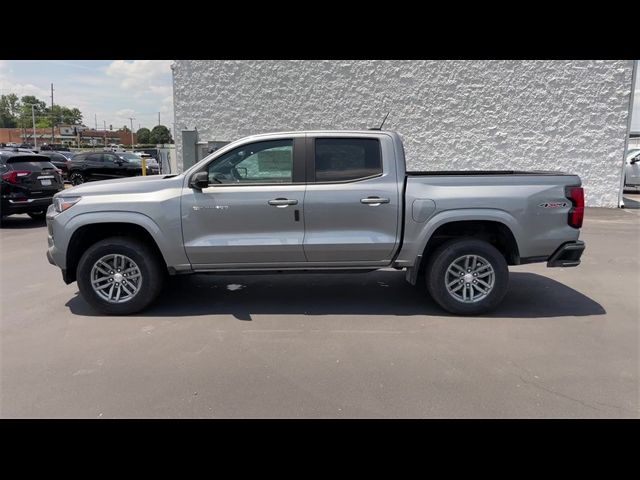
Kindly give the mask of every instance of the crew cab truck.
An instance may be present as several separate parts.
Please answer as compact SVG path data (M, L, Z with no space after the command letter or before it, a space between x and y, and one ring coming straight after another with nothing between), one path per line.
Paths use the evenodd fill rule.
M49 261L60 268L65 283L77 282L82 297L97 310L109 314L130 314L146 308L160 294L166 275L233 272L364 272L389 267L406 271L406 280L413 285L423 275L428 293L442 308L459 315L481 314L498 306L508 289L508 266L543 261L550 267L571 267L579 265L585 244L578 240L584 213L584 197L579 176L556 172L475 171L406 172L402 137L390 130L289 132L250 136L224 146L179 175L158 175L92 182L57 193L47 215Z

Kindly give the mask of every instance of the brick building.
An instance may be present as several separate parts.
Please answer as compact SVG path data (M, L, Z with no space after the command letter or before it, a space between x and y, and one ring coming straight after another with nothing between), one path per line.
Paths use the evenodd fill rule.
M36 128L36 136L38 145L53 143L55 144L74 145L78 143L83 144L102 145L115 143L127 146L131 146L131 132L122 130L98 130L92 129L82 126L74 126L62 125L54 128L54 142L51 141L51 128ZM33 128L0 128L0 143L28 143L33 144ZM134 132L133 137L134 143L138 141Z

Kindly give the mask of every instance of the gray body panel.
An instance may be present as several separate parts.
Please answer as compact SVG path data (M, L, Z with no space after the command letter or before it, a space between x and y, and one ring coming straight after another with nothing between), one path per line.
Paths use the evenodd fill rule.
M227 145L199 162L181 175L137 177L84 184L61 192L58 196L81 196L83 200L60 214L49 208L47 219L50 231L48 252L56 265L66 269L69 240L79 227L96 223L115 222L133 223L146 229L155 240L171 272L290 269L412 267L437 227L453 221L484 220L499 222L510 228L516 241L520 257L548 257L563 243L578 240L579 230L566 224L570 203L565 196L565 185L580 185L580 177L560 173L518 174L407 174L401 137L393 132L369 131L312 131L258 135L242 139ZM377 138L380 142L383 170L381 175L357 181L314 183L301 182L274 185L242 184L212 185L199 191L188 186L191 176L222 155L239 146L262 140L302 137L308 138L337 137ZM268 200L284 197L298 202L283 208L269 205ZM389 201L381 204L362 203L368 197L378 197ZM548 208L540 206L555 201L562 207ZM297 221L293 215L295 208L300 215Z

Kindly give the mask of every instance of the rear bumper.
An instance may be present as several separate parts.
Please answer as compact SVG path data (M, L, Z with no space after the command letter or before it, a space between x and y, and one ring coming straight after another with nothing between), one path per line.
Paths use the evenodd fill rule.
M48 206L52 204L52 197L45 197L43 198L36 198L19 201L7 198L2 198L2 211L4 215L18 214L43 211L47 210Z
M549 258L547 262L547 267L574 267L580 265L580 259L585 248L585 243L582 241L577 241L573 242L568 242L559 247Z

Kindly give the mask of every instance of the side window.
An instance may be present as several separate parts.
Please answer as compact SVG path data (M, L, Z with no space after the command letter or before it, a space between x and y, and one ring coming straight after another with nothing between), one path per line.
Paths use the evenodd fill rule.
M293 175L293 139L256 142L236 148L213 161L208 167L209 180L211 184L221 183L225 184L232 183L292 183Z
M86 161L87 157L87 155L85 154L80 154L76 155L73 155L75 156L71 159L75 162L81 162Z
M87 161L94 162L102 162L102 154L96 153L92 153L94 154L89 154L87 158Z
M382 173L382 165L379 141L375 139L339 138L317 138L315 142L315 176L316 182L330 182L354 180L375 176Z

